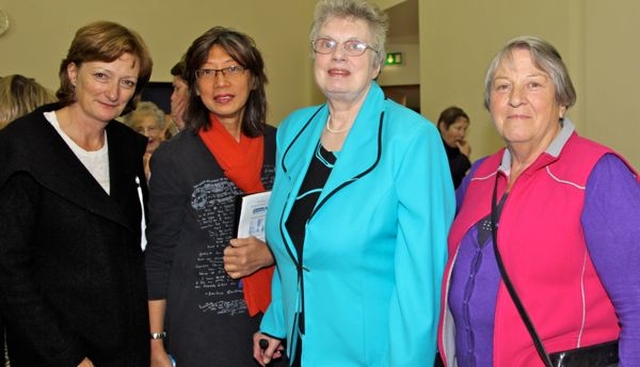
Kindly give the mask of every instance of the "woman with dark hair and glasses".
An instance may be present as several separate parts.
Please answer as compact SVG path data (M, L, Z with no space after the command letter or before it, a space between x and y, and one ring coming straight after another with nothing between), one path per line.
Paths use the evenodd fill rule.
M446 237L454 212L454 193L447 160L436 126L416 113L386 98L375 80L382 68L387 23L385 14L366 0L324 0L317 5L311 36L316 83L327 98L327 103L293 112L280 126L277 139L276 177L267 218L267 240L276 258L277 270L273 283L273 300L254 338L254 356L263 365L279 354L283 340L287 341L287 353L298 366L431 366L435 358L440 282L446 259Z
M269 190L274 179L275 129L266 124L266 78L263 59L253 40L246 35L224 27L214 27L195 40L185 55L185 75L189 89L189 98L185 117L186 129L159 147L151 157L150 198L150 221L147 231L146 263L147 267L151 329L152 366L171 367L169 353L179 367L250 366L256 365L249 352L252 344L251 336L259 324L261 316L269 303L273 258L266 244L254 237L234 238L234 219L236 196Z

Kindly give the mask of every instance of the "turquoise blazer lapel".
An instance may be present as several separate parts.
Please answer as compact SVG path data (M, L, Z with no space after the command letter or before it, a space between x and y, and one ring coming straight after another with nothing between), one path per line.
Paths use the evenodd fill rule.
M374 168L380 159L382 140L382 131L384 116L384 97L383 91L377 84L373 83L353 126L346 139L342 151L335 153L339 157L327 181L312 215L313 216L332 195L369 172ZM288 145L283 147L282 166L290 184L290 196L285 206L283 218L285 222L290 212L311 160L319 142L322 131L329 115L328 105L321 105L302 125L300 129Z
M384 94L377 84L373 83L357 117L344 143L342 150L336 154L338 159L327 181L312 215L316 213L332 195L370 172L375 168L380 159L383 140L382 132L384 116Z

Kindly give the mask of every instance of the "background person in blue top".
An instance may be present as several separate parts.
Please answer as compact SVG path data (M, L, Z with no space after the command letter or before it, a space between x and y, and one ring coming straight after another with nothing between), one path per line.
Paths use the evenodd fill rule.
M385 54L384 47L387 25L386 16L375 6L364 0L325 0L317 5L311 36L316 82L328 100L325 104L296 111L282 123L277 135L276 174L267 221L267 240L278 263L273 282L272 302L263 319L259 332L254 335L254 357L264 365L281 354L284 339L293 365L314 366L426 366L434 363L440 282L446 255L446 237L454 212L454 195L448 164L438 131L433 124L414 112L387 99L374 80L379 74ZM270 344L263 349L258 342L265 338Z

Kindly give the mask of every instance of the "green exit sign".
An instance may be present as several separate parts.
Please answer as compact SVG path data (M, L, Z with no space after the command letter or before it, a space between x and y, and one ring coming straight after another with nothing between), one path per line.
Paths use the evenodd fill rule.
M403 56L401 52L394 52L392 53L387 53L385 60L385 65L398 65L402 64L403 60Z

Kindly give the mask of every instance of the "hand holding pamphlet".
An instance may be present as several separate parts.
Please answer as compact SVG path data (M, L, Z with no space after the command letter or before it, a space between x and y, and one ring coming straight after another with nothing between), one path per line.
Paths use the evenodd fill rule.
M265 242L265 223L269 199L272 191L266 191L264 192L244 195L239 197L237 205L236 227L237 231L236 238L244 238L253 236Z

